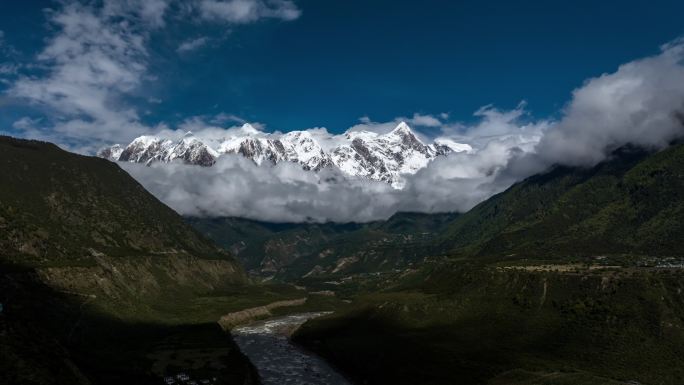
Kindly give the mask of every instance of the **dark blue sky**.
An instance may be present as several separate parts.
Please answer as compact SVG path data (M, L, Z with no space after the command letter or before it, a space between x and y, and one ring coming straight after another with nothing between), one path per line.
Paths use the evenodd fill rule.
M149 73L153 75L128 101L144 112L145 123L168 122L172 125L189 116L229 113L267 124L270 129L288 130L322 126L340 133L366 115L377 121L389 121L395 117L448 112L454 121L470 121L473 112L487 103L507 110L526 99L529 111L536 117L553 116L569 100L571 91L588 78L613 71L622 63L659 52L659 46L684 34L684 1L473 1L297 0L302 16L292 21L269 19L246 25L203 24L181 19L169 21L168 26L149 35ZM6 43L14 47L13 60L31 61L51 32L42 9L56 4L49 1L4 1L0 6L0 26ZM182 55L176 51L181 41L205 36L211 40L206 46ZM24 114L26 107L14 104L1 106L6 117ZM161 99L161 104L147 102L148 98Z

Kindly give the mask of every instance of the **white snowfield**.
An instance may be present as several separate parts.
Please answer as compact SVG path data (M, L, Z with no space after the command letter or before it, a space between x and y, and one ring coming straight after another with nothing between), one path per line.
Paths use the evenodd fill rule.
M391 132L384 134L366 131L352 131L339 135L323 137L312 131L292 131L284 134L262 132L245 123L240 129L229 130L230 134L222 137L198 139L190 131L177 141L155 136L140 136L126 146L116 145L99 150L98 156L115 161L140 163L163 162L167 163L177 159L189 164L211 167L223 154L239 154L253 161L258 165L272 165L285 161L300 164L304 169L315 172L327 167L336 167L348 176L387 182L397 189L403 186L403 175L414 174L438 157L457 152L472 152L472 146L441 138L428 145L424 144L412 131L406 123L402 122Z

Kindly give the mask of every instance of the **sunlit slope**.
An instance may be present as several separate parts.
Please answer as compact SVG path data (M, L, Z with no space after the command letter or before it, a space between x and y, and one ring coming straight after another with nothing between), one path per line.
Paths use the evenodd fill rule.
M666 256L678 256L684 248L684 156L684 145L678 144L663 151L651 154L640 150L623 148L608 160L592 168L578 168L558 167L545 174L534 176L489 199L455 220L441 236L440 249L452 254L470 256L478 255L496 258L597 256L605 254Z

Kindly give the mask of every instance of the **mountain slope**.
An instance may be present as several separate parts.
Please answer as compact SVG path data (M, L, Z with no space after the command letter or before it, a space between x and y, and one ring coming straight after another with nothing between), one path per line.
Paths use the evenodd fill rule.
M649 153L642 150L624 148L618 151L608 160L590 169L558 167L547 173L532 177L485 201L454 221L441 237L441 248L457 255L475 255L497 257L509 255L546 257L557 256L595 256L603 254L621 254L661 256L678 256L684 246L684 178L684 145L678 144L657 153Z
M295 340L326 358L359 384L412 384L517 385L530 384L569 385L681 384L684 371L680 358L684 351L683 269L615 268L596 269L558 264L553 268L535 270L533 266L507 266L460 261L456 263L436 263L409 274L398 274L391 279L390 285L357 298L349 309L308 322L295 333Z
M22 263L48 264L63 260L77 260L103 254L108 256L170 254L180 254L224 260L234 264L231 257L186 225L175 212L160 202L115 164L99 159L68 153L51 144L1 137L0 142L0 171L3 183L0 187L0 223L5 235L0 238L4 258L13 258Z
M194 333L199 329L213 341L207 349L221 355L227 366L214 374L227 380L244 381L250 374L249 366L226 334L214 322L233 305L232 293L244 291L248 282L242 268L232 257L185 224L181 217L150 194L116 165L102 159L71 154L47 143L0 137L0 291L0 383L63 384L110 383L158 383L160 374L150 375L149 349L172 334Z
M296 332L294 339L325 357L361 384L486 384L495 385L548 384L681 384L684 370L679 362L684 344L684 309L682 255L684 242L684 145L678 143L658 153L623 147L608 160L591 168L558 167L523 181L451 221L435 239L437 244L424 253L445 253L445 257L426 260L416 268L368 279L354 303L350 309L309 322Z
M248 270L255 274L293 280L306 276L311 277L373 272L406 267L427 255L432 238L459 214L438 214L398 213L387 220L361 224L357 223L337 224L294 223L276 224L237 218L187 218L188 223L236 255Z
M656 153L630 148L622 148L609 159L591 168L557 167L546 173L534 176L485 201L465 214L398 214L390 219L367 224L271 224L234 218L190 219L191 224L221 245L233 251L250 270L287 279L330 275L336 273L373 272L404 267L430 256L447 255L466 257L486 257L495 259L546 258L577 258L605 255L629 255L663 257L678 257L684 245L684 180L684 145L679 144Z
M471 146L450 141L440 141L427 145L421 142L406 123L401 122L395 129L386 134L364 131L354 131L343 134L317 138L309 131L294 131L284 134L260 132L247 123L237 130L227 130L224 136L198 139L190 132L177 141L151 136L141 136L125 147L118 144L101 150L97 155L110 160L141 163L168 162L179 159L188 164L211 166L224 154L239 154L259 164L275 164L286 161L300 164L304 170L317 171L327 167L336 167L349 176L387 182L398 188L402 187L402 175L413 174L437 157L454 152L471 151Z

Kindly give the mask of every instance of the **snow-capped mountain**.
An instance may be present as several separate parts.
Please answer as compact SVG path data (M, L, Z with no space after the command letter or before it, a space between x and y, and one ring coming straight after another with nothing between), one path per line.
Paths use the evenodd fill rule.
M98 156L113 160L148 164L154 161L168 162L178 159L182 160L187 163L205 166L212 166L220 154L195 137L189 132L182 138L176 142L152 136L142 136L137 138L127 146L123 150L119 144L102 150L98 152Z
M341 135L330 135L318 138L310 131L293 131L285 134L260 132L247 123L237 130L229 130L230 134L219 138L199 139L189 132L176 141L154 136L141 136L126 146L116 145L102 149L97 155L115 161L143 163L160 162L170 162L177 159L189 164L211 166L223 154L238 154L250 159L260 166L265 163L274 164L286 161L300 164L305 170L318 171L327 167L336 167L349 176L384 181L397 188L402 188L404 175L415 173L437 157L454 152L468 152L473 149L468 145L441 138L430 145L424 144L411 130L406 123L402 122L393 130L385 135L367 131L351 131Z

